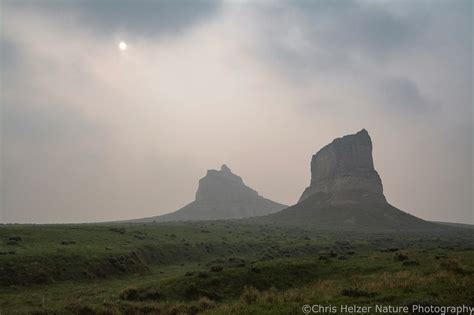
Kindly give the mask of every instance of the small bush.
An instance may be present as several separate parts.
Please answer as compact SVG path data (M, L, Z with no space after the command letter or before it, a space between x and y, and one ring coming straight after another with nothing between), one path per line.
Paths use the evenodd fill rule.
M75 243L77 242L68 240L64 240L60 242L62 243L60 244L64 245L68 245L77 244Z
M248 305L255 303L257 300L259 295L259 291L255 288L253 287L249 287L245 286L240 298L240 300L244 303Z
M451 260L445 260L440 263L440 266L446 270L452 272L456 274L465 274L466 272L466 271L457 261Z
M216 303L208 298L209 297L201 297L198 301L198 306L200 310L205 311L203 310L208 310L214 308L216 305Z
M278 294L277 290L273 287L269 288L271 289L265 291L261 293L261 297L265 303L273 304L277 302L278 300Z
M340 292L343 296L356 297L373 297L377 294L363 290L356 288L350 288L348 289L344 289Z
M221 265L217 265L213 266L209 269L213 272L219 272L223 271L223 266Z
M398 248L385 248L380 250L382 252L396 252L400 249Z
M166 313L165 314L173 315L190 314L196 314L197 312L190 309L191 308L184 304L173 304L175 305L170 305Z
M18 245L22 240L22 238L18 236L11 236L13 237L9 237L8 241L6 243L7 245L14 246Z
M394 260L399 261L405 261L409 259L408 255L407 255L403 253L397 253L396 255L395 253Z
M71 304L67 306L67 309L74 313L75 314L83 315L88 314L96 314L96 310L92 308L92 307L88 305L84 305L75 303L76 304Z
M125 234L126 231L125 228L121 228L113 227L114 228L110 228L109 231L114 232L120 234Z
M120 300L135 301L156 300L160 299L164 296L155 290L151 289L138 288L132 287L131 288L127 288L122 291L119 295Z
M11 236L10 238L9 236L9 241L20 242L22 241L22 238L19 236Z
M257 273L261 273L261 269L257 267L252 267L251 270L251 272Z
M184 297L187 299L195 299L199 298L200 295L202 295L200 291L196 285L195 284L191 284L185 288L184 293Z
M420 264L416 261L412 260L406 260L408 261L404 261L402 264L405 266L417 266Z

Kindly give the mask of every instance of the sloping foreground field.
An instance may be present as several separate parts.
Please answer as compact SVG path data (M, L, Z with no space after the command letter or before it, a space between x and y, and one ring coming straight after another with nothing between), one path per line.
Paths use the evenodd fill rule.
M303 314L301 309L304 304L339 305L374 305L379 304L397 306L418 304L429 305L474 305L474 231L469 229L447 230L443 232L400 234L378 234L319 231L286 227L246 224L236 221L218 221L212 222L152 224L66 225L0 225L0 314L7 314L238 314Z

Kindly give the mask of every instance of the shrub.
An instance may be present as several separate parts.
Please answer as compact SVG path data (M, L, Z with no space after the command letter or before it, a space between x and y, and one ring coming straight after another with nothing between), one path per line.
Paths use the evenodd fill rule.
M221 272L223 270L223 266L221 265L217 265L213 266L209 269L213 272Z
M75 314L83 315L88 314L96 314L96 310L92 308L92 307L88 305L84 305L75 303L76 304L71 304L67 306L67 309L74 313Z
M385 248L380 250L382 252L396 252L400 249L398 248Z
M158 292L157 291L152 289L140 288L131 287L125 289L119 294L119 298L122 300L134 301L155 300L161 299L164 296Z
M251 270L251 272L257 273L261 273L261 269L257 267L252 267Z
M114 232L120 234L125 234L126 231L125 228L121 228L113 227L114 228L109 228L109 231Z
M344 289L340 292L343 296L356 297L373 297L377 294L363 290L356 288L350 288L348 289Z
M465 274L466 272L466 271L457 261L451 260L445 260L447 261L442 261L440 264L441 267L448 271L452 272L456 274Z
M19 236L11 236L10 238L9 236L9 241L20 242L22 241L22 238Z
M270 289L261 293L262 298L265 303L275 304L278 300L278 294L277 290L273 287L270 288Z
M399 261L404 261L408 260L409 256L403 253L397 253L396 255L395 253L394 260Z
M198 306L200 310L205 311L203 310L208 310L214 308L216 305L216 303L208 298L209 297L201 297L198 301Z
M166 313L164 314L174 315L189 314L194 314L198 313L196 311L193 313L192 310L190 310L188 306L184 304L174 304L170 305Z
M255 288L253 287L249 287L245 286L240 298L240 300L244 303L248 305L255 303L257 300L259 295L259 291Z
M74 241L64 240L60 242L62 243L60 244L65 245L71 245L77 243Z
M9 237L8 241L5 243L8 245L14 246L19 244L22 240L22 238L18 236L11 236L13 237Z
M187 299L197 299L201 294L199 293L201 293L197 286L195 284L191 284L185 288L184 293L184 297Z

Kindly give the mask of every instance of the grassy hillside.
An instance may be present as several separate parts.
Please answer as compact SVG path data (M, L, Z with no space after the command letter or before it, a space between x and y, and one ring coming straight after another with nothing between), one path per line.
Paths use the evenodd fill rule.
M343 195L341 194L334 200L334 194L318 192L312 195L299 203L281 211L267 216L256 218L261 223L270 222L287 225L304 226L309 226L323 230L324 229L353 230L379 232L384 231L409 231L432 230L449 229L450 227L423 220L398 209L386 202L384 198L379 195L360 192L348 192Z
M148 224L69 225L4 225L0 227L0 313L73 314L197 314L298 314L303 304L380 304L407 305L411 303L452 304L472 304L474 293L474 233L466 229L408 234L384 233L325 232L274 225L267 226L236 221Z

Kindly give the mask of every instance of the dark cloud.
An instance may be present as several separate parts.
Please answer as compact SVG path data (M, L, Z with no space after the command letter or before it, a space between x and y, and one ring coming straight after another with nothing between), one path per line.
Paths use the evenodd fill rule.
M382 2L343 0L341 1L292 1L261 4L258 8L263 20L260 24L260 51L264 60L281 71L284 76L291 79L296 86L311 84L316 80L328 82L348 82L354 86L364 87L382 107L393 113L413 114L432 111L439 107L438 101L433 101L425 91L426 85L420 84L419 80L425 80L417 71L423 67L432 72L449 70L459 84L465 85L472 77L472 2L463 0L450 2L428 2L420 1L408 4L404 2ZM412 69L397 70L396 63L403 65L412 64ZM470 89L463 88L459 91L462 95ZM465 96L462 104L468 103ZM415 64L416 59L421 65Z
M297 11L299 16L306 24L307 36L309 40L315 40L316 44L322 45L326 49L348 54L363 53L373 58L380 59L386 58L395 51L401 50L415 39L417 35L417 29L412 27L411 22L405 18L394 14L387 8L386 4L381 4L356 1L305 1L291 3Z
M97 1L93 0L71 1L14 1L8 0L4 2L6 6L21 9L31 9L40 14L44 14L54 18L63 18L68 19L72 22L99 35L108 35L119 32L143 36L151 36L178 33L190 28L196 24L207 19L218 11L220 4L215 0L180 0L176 1L170 0L155 1L147 0L107 0Z
M422 95L418 86L414 81L404 78L383 78L377 82L374 90L381 104L388 109L395 112L402 112L410 114L423 113L434 109L435 105L431 103Z
M418 25L408 17L401 15L397 15L384 5L359 1L294 1L278 5L270 4L262 5L260 9L268 25L263 27L262 46L266 53L277 63L283 64L288 63L289 68L300 72L311 71L333 71L346 70L361 58L373 62L382 62L402 51L415 42L423 25Z

